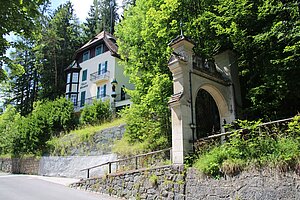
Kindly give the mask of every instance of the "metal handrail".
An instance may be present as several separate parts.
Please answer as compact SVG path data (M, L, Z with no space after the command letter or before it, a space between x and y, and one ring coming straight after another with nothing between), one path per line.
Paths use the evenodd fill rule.
M82 171L87 171L87 178L91 177L90 176L90 170L96 168L101 167L107 165L108 165L108 174L112 173L111 172L111 166L113 163L117 163L130 160L135 160L135 169L138 169L138 158L145 156L147 156L164 152L169 151L170 151L170 158L172 155L172 148L166 148L166 149L155 151L143 154L141 154L127 158L115 160L113 161L109 161L101 164L86 168L79 170ZM172 158L171 159L172 161Z
M110 74L110 73L109 71L105 71L104 73L99 74L99 71L97 71L95 72L90 74L90 81L92 81L102 79L109 78Z
M218 138L224 136L230 135L237 131L241 131L248 130L248 128L244 128L242 129L238 129L233 131L229 131L222 133L217 134L205 137L199 139L200 141L209 140L216 138ZM266 126L269 125L279 123L291 121L294 118L286 118L288 119L283 119L269 122L263 123L258 125L258 127Z

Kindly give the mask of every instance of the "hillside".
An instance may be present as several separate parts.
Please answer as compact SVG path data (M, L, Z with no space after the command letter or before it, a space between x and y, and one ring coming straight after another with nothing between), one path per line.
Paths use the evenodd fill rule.
M50 146L50 155L55 156L86 156L91 155L91 156L108 154L112 152L112 147L115 141L121 139L125 131L125 124L123 119L116 119L116 120L97 126L87 126L87 127L72 131L70 133L57 137L56 136L46 143Z

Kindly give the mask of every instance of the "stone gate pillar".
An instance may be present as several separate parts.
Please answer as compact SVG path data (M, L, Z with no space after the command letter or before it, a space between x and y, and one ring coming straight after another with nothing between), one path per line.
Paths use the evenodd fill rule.
M189 86L189 74L192 66L193 50L194 44L183 36L180 36L175 39L169 44L174 50L171 58L170 58L168 66L173 76L173 87L174 93L171 98L169 102L169 106L171 110L172 126L172 156L173 164L183 164L184 160L184 157L187 153L192 152L193 130L192 132L191 126L193 126L191 118L191 106Z
M185 155L193 150L193 144L198 138L197 138L196 130L200 129L200 118L195 112L199 105L195 103L197 99L198 91L205 90L212 97L215 102L218 109L219 128L223 131L222 125L225 123L230 123L235 119L238 108L241 105L238 76L237 65L236 59L233 52L229 50L217 53L212 60L204 59L195 55L194 54L193 49L194 45L191 41L182 35L173 40L169 45L173 48L173 52L168 64L169 69L172 73L173 79L173 88L174 92L169 102L169 106L171 110L172 126L172 154L173 164L183 164ZM202 113L202 116L209 117L206 113ZM215 134L214 129L209 134Z

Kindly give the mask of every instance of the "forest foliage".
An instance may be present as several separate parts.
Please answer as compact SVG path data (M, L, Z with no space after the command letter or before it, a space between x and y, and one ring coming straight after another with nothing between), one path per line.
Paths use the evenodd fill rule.
M17 156L25 154L42 155L47 150L46 143L51 137L59 135L62 131L66 131L74 128L75 117L73 111L73 104L64 98L61 98L54 101L39 101L35 103L33 111L28 116L21 116L13 106L9 106L6 110L0 117L0 155L7 154Z
M275 0L241 0L237 1L225 0L137 0L124 14L124 19L118 24L116 34L119 46L119 52L124 60L125 72L136 87L134 91L129 91L134 104L125 114L128 118L128 128L126 133L127 141L132 144L136 142L146 142L148 137L153 135L163 135L168 136L170 132L166 125L170 119L170 115L167 109L167 101L172 91L171 85L159 77L171 77L167 64L171 51L168 43L183 31L195 44L194 51L199 56L210 59L217 53L228 48L237 54L243 104L242 118L252 119L261 118L268 120L293 116L299 112L300 104L299 77L300 73L299 62L300 55L299 18L300 13L298 1L294 0L287 1ZM152 131L150 136L146 130L143 134L140 128ZM156 144L148 142L149 147ZM162 99L161 103L157 104L158 99ZM135 117L131 117L133 112ZM156 147L161 147L158 143Z
M100 125L111 120L111 111L107 102L103 102L100 100L96 101L91 105L85 105L81 114L82 115L74 114L74 107L72 102L63 97L53 100L46 100L38 101L34 103L33 111L29 114L25 116L21 116L17 111L16 108L10 105L0 117L0 155L22 156L23 155L42 155L51 153L52 148L56 146L56 142L59 142L58 138L62 138L71 131L76 132L87 137L95 132ZM90 125L96 126L87 129L84 133L84 128ZM79 128L83 128L82 130L73 131ZM120 123L123 121L119 120L115 121Z
M127 118L127 129L123 143L130 147L134 144L142 145L144 150L154 150L170 145L170 112L168 106L168 100L172 93L172 77L167 66L172 50L167 44L182 32L195 43L194 52L201 57L210 59L217 53L225 49L233 50L237 55L243 102L243 117L249 119L259 118L270 119L275 119L293 116L300 110L300 84L299 80L300 72L299 64L300 60L300 4L295 0L196 0L124 0L124 14L120 17L116 12L117 8L114 0L111 17L110 0L95 0L84 24L80 23L75 16L72 3L68 2L60 6L53 12L49 12L49 2L40 0L30 0L28 1L7 1L1 5L1 25L0 32L2 36L0 41L1 71L1 94L7 97L7 102L17 106L8 108L6 112L0 116L4 119L11 118L17 121L23 121L43 118L34 113L36 101L43 101L54 100L64 94L66 77L64 70L72 61L74 51L97 33L110 27L118 39L119 53L122 59L121 63L125 69L125 74L130 77L130 82L135 85L135 90L127 91L131 98L133 105L121 114ZM9 59L3 55L9 45L4 36L12 32L18 35L20 40L14 43L15 50ZM12 138L17 137L18 142L26 144L26 137L32 137L28 132L29 128L24 130L19 138L11 132ZM35 137L45 140L49 139L43 131L35 130L41 134ZM33 144L27 150L43 149L37 144ZM42 127L47 132L49 127L40 121ZM4 62L9 69L8 73L3 70ZM110 24L109 18L114 19L113 24ZM21 120L27 116L35 116ZM60 128L65 129L64 124ZM33 129L37 127L28 126Z

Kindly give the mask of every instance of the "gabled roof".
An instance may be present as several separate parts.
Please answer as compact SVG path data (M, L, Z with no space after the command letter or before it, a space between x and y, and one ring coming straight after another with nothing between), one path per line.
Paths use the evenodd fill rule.
M81 69L81 68L78 63L74 60L64 71L72 71L70 70L75 71L80 71Z
M102 40L108 48L112 54L113 55L119 57L118 52L117 54L118 48L118 46L116 44L116 39L113 35L108 32L104 31L103 31L89 41L76 51L76 55L77 54L83 51L84 51L90 47L91 46L95 45Z

